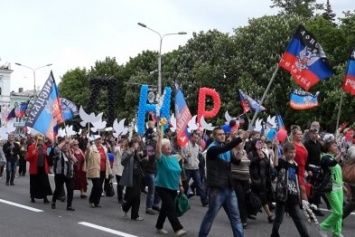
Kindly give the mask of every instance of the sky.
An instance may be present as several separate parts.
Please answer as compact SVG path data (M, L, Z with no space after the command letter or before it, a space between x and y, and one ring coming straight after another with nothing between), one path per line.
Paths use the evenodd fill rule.
M207 31L213 29L232 34L234 29L248 24L248 19L260 17L264 15L272 15L277 13L278 9L270 9L271 0L159 0L62 0L58 1L50 0L11 0L1 5L0 22L0 65L10 63L13 71L11 75L11 90L18 91L19 86L25 89L33 89L34 85L33 70L15 65L16 62L34 69L49 64L54 65L36 70L36 87L41 89L51 69L58 84L62 75L77 67L89 69L97 60L101 61L108 57L115 57L119 64L124 64L144 50L158 51L160 39L158 35L151 31L138 25L138 21L163 34L184 31L187 35L175 35L164 37L162 47L162 53L169 52L185 44L191 38L193 32ZM342 11L355 10L353 0L331 0L332 8L338 17L343 17ZM327 0L318 0L319 4Z

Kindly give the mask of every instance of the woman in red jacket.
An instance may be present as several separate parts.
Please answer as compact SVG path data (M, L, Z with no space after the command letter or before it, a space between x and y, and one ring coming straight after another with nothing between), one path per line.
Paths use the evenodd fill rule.
M52 190L50 186L48 175L49 169L47 158L46 147L43 142L43 137L40 135L35 135L34 139L34 143L28 146L27 152L26 159L29 163L30 183L30 188L31 202L34 203L36 199L43 199L45 204L49 203L49 200L47 199L47 195L52 195Z

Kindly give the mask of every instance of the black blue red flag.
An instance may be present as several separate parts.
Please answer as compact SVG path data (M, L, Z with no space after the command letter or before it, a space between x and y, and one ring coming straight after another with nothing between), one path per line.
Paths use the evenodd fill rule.
M347 69L345 75L345 79L344 79L342 87L343 87L343 90L353 95L355 95L355 49L351 54L349 59L348 62Z
M181 90L178 86L176 86L175 101L175 108L176 122L177 142L180 147L185 147L189 140L189 134L187 130L187 127L189 122L192 118L191 114L184 98L184 96Z
M252 110L253 111L257 111L258 109L258 112L262 112L266 110L266 108L256 101L239 89L239 97L240 95L241 102L243 109L243 113L246 113Z
M51 72L43 87L28 114L28 118L26 122L25 126L30 127L36 130L47 137L50 140L54 141L55 137L53 128L58 124L64 121L62 114L60 100L57 87L52 72Z
M323 50L322 47L312 34L305 29L303 25L300 25L297 29L295 34L292 39L282 57L279 63L279 66L289 71L295 80L297 84L307 91L313 86L321 80L327 79L333 75L333 71Z
M318 98L319 92L318 92L314 95L309 92L299 89L293 88L290 95L290 106L292 109L299 110L303 110L313 108L317 106L318 106Z

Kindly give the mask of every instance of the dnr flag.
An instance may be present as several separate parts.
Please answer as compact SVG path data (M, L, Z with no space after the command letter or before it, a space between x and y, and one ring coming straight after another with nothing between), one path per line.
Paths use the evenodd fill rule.
M300 25L297 29L295 34L293 38L289 44L280 61L279 66L285 69L290 72L293 77L298 85L299 85L304 89L308 91L310 88L321 80L327 79L333 75L333 71L321 46L312 34L305 29L303 25Z
M191 114L184 98L184 96L181 90L178 85L176 85L175 102L176 125L177 141L177 142L180 147L185 147L189 140L189 135L187 130L187 126L189 122L192 118Z
M346 72L342 87L343 87L343 90L353 95L355 95L355 50L354 50L351 55L348 61L347 69Z
M296 89L294 88L291 93L290 96L290 106L292 109L299 110L303 110L312 108L318 106L318 98L319 92L318 92L314 95L308 92L301 89Z
M267 109L249 96L239 89L239 94L240 96L243 109L243 113L245 113L251 110L254 111L258 110L258 112L262 112L266 110Z
M53 129L57 123L64 121L62 114L61 108L60 101L56 84L52 72L51 72L43 87L36 100L31 108L31 110L28 114L28 118L26 122L25 126L33 128L54 142L54 134Z

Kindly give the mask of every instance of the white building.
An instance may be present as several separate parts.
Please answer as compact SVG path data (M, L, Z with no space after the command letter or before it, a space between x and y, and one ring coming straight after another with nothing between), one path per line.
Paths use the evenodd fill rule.
M13 70L11 70L10 65L9 63L5 63L4 65L0 65L0 104L10 104L10 92L11 94L10 88L11 72L12 74Z

